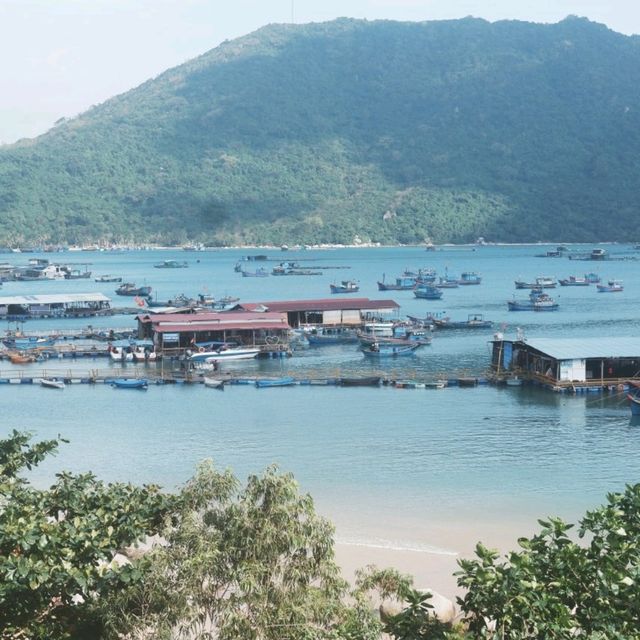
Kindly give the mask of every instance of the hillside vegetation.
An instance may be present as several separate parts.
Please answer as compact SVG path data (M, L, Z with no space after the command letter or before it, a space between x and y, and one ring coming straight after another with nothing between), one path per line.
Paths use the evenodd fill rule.
M640 38L620 35L585 19L569 18L553 26L507 21L494 23L471 19L423 23L371 22L347 19L312 25L272 25L221 46L71 120L63 121L41 137L0 148L0 243L115 241L205 242L209 244L354 242L412 243L474 240L479 235L498 241L563 240L626 240L636 227L640 179Z

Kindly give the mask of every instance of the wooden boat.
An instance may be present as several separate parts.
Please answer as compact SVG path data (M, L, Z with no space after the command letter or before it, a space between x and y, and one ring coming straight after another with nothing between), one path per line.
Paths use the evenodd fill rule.
M96 278L95 277L95 282L108 283L121 283L122 281L122 277L120 277L109 275L103 275Z
M414 290L414 294L416 298L434 300L442 299L443 293L439 288L426 284L419 284Z
M520 280L515 280L515 285L516 289L532 289L555 288L557 283L555 279L550 277L544 276L537 276L534 282L528 282Z
M355 280L344 280L338 285L334 284L330 284L330 290L332 294L338 294L353 293L358 292L360 288L358 284Z
M489 328L493 326L493 321L485 320L482 314L469 314L468 319L464 321L453 321L448 318L434 319L433 322L436 328L441 329L478 329Z
M126 389L132 389L147 390L148 386L148 381L145 379L123 379L113 379L109 382L113 388Z
M256 347L233 346L225 344L221 344L216 348L208 348L204 346L199 346L197 351L190 356L191 362L208 362L212 363L216 361L230 360L251 359L256 358L260 351L260 349Z
M411 356L416 350L422 346L421 343L404 341L402 343L392 342L375 342L361 347L362 353L367 357L380 358Z
M165 260L161 263L153 264L154 268L172 269L181 268L185 268L189 267L188 262L184 261L181 262L176 260Z
M591 282L584 277L578 277L572 275L565 279L560 279L559 282L560 285L565 287L568 286L590 286Z
M9 358L12 364L26 364L34 362L34 357L30 355L25 355L18 353L9 354Z
M259 379L255 381L255 386L259 388L276 387L291 386L296 383L295 379L287 376L287 377L276 378L270 379Z
M469 285L477 285L481 284L482 280L481 276L475 272L463 272L459 281L457 283L464 286Z
M377 376L371 376L367 377L363 377L355 378L347 377L339 378L339 384L342 386L346 386L350 387L357 386L379 386L381 381L381 377Z
M40 385L46 388L63 389L65 388L65 384L63 381L54 379L48 379L44 378L40 380Z
M415 277L402 276L395 279L395 283L386 283L384 273L383 276L383 280L377 282L378 288L380 291L401 290L413 290L416 286L417 282Z
M223 380L205 376L203 379L204 384L206 387L213 388L220 390L224 390L224 385L225 381Z
M624 290L622 283L622 281L618 280L609 280L606 285L600 284L596 284L598 292L620 292Z
M116 289L115 294L123 296L134 296L147 297L151 295L152 288L149 286L142 286L138 287L133 283L124 283Z

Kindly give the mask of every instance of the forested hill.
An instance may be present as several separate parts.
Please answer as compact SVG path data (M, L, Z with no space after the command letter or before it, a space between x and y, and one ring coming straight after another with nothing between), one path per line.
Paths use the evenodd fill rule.
M368 242L469 241L480 235L492 240L627 240L637 234L640 184L640 38L620 35L585 19L569 18L553 26L509 21L493 23L471 19L423 23L371 22L347 19L312 25L272 25L221 46L73 119L61 122L44 136L0 148L0 244L107 240L183 242L190 239L216 244L265 243Z

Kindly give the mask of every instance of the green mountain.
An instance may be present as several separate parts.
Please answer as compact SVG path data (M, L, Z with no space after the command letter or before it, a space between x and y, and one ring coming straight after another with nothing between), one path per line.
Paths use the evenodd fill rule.
M189 240L217 244L265 243L368 242L469 241L481 235L491 240L514 241L626 240L636 232L640 180L640 38L620 35L588 20L571 17L553 26L509 21L490 23L477 19L421 23L371 22L348 19L309 25L271 25L219 47L73 119L63 121L43 136L0 148L0 243L97 241L102 240L182 242Z

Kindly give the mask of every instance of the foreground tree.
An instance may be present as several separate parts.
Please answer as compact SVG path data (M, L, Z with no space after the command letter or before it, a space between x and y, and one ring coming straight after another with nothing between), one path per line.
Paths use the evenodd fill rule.
M536 638L574 639L579 638L632 640L640 637L640 484L626 486L625 492L608 494L607 504L586 514L579 526L578 535L585 540L581 545L567 535L573 526L555 518L540 520L541 532L530 539L522 538L519 543L522 550L508 554L506 561L499 560L498 553L479 545L476 549L477 559L460 561L459 585L467 590L460 603L467 617L472 637L516 640Z
M8 438L0 441L0 637L37 639L100 637L102 627L96 605L105 595L127 588L143 578L140 569L130 565L120 567L111 560L118 549L158 530L173 500L160 492L156 486L135 487L128 484L103 484L91 474L58 473L55 483L47 490L34 489L22 475L55 451L62 439L30 444L30 434L13 431Z

